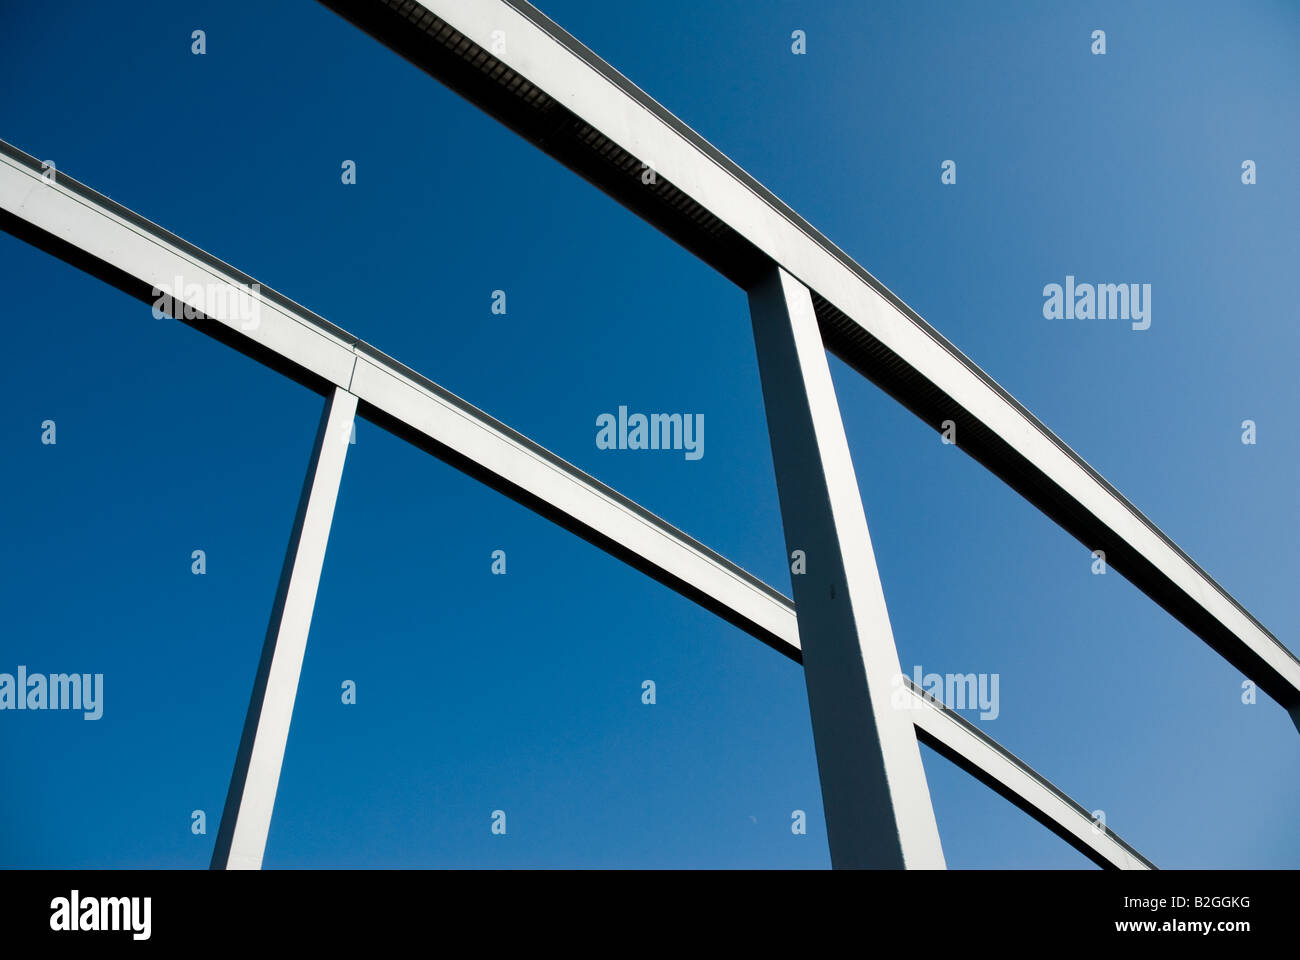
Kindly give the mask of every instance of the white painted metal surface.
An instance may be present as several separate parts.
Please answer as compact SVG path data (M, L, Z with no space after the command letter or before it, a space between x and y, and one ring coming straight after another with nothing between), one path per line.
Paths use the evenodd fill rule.
M866 520L824 348L808 290L778 267L750 292L750 306L787 549L793 557L798 550L807 570L792 575L803 659L832 864L838 868L943 868L945 864L917 740L909 717L891 706L892 681L901 671Z
M1089 812L1012 754L953 711L919 691L907 677L899 676L897 683L908 713L922 740L1001 794L1099 865L1123 869L1145 870L1154 869L1153 865L1103 824L1094 821Z
M212 860L213 869L261 869L321 573L358 399L341 388L335 388L326 402L310 462L279 585Z
M393 21L414 40L424 38L429 21L440 20L454 28L463 43L472 44L576 115L596 132L636 157L653 163L657 175L667 180L897 355L910 369L949 396L962 412L986 427L1041 472L1055 495L1097 521L1107 538L1131 550L1158 573L1133 580L1142 589L1152 595L1172 584L1180 617L1201 636L1287 707L1300 726L1300 661L1158 529L979 368L846 255L663 108L523 0L392 0L388 3L323 0L342 13L393 7L401 14Z

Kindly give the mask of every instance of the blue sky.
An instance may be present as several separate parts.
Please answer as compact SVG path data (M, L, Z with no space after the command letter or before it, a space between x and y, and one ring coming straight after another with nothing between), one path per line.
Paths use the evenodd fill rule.
M916 309L1100 471L1293 650L1300 622L1297 583L1295 301L1300 14L1292 4L823 3L666 0L655 8L550 0L541 8L764 183ZM317 4L160 3L6 7L0 41L0 136L204 248L410 365L790 593L745 293L565 169ZM829 861L800 667L580 540L363 421L346 466L266 853L266 866L826 867ZM0 235L9 395L0 423L0 671L104 673L104 717L56 712L0 713L0 867L207 867L321 398L8 235ZM1091 575L1089 550L833 357L831 363L904 670L999 674L999 717L971 718L1163 867L1300 866L1298 733L1275 702L1241 703L1241 675L1121 577ZM1006 802L922 748L950 867L1085 867L1089 862ZM705 455L596 449L595 418L618 408L705 415ZM1044 320L1042 288L1065 279L1152 284L1152 328L1138 332L1121 320ZM808 811L808 835L790 833L792 810ZM1106 30L1107 55L1089 54L1092 30ZM508 575L490 575L494 549L507 551ZM492 810L507 811L507 835L491 835ZM1241 420L1257 421L1258 443L1241 444ZM807 31L807 55L790 53L793 29ZM190 54L192 30L206 30L207 54ZM40 444L43 420L57 422L57 445ZM490 313L494 289L507 291L507 315ZM191 810L207 812L207 834L191 833ZM207 552L207 574L191 574L192 550ZM657 682L657 704L641 704L642 680ZM957 184L939 183L945 159L957 162ZM341 184L342 161L357 162L357 184ZM357 704L341 704L342 681L357 683ZM1256 161L1258 183L1240 183L1245 159Z

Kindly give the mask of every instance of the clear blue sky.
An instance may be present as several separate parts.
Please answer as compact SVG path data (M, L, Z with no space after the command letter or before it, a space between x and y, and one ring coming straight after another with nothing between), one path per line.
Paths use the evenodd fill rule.
M1300 13L1294 4L823 3L668 0L654 7L548 0L541 8L763 182L913 306L1117 486L1293 650L1299 636L1295 267L1300 214ZM5 4L0 41L0 135L326 316L607 482L787 593L790 586L745 295L652 228L322 7L301 3ZM266 854L266 866L466 866L823 867L829 863L800 667L603 553L367 423L346 466ZM207 866L321 398L9 236L0 235L7 397L0 420L0 671L104 673L104 715L0 712L0 866ZM979 723L1161 866L1300 866L1297 730L1272 700L1241 704L1241 675L1117 574L1091 575L1089 551L842 363L831 361L904 670L999 674L1000 716ZM922 750L949 865L1090 867L1081 855L935 754ZM623 404L635 411L703 413L705 456L596 449L594 418ZM1152 328L1108 320L1044 320L1042 287L1065 279L1152 284ZM791 810L808 811L808 836L791 835ZM507 551L508 575L490 575L492 550ZM1107 31L1107 55L1089 54L1092 30ZM490 834L492 810L507 811L507 836ZM790 53L791 30L807 31L807 55ZM507 291L507 316L491 315L492 290ZM191 30L206 30L207 54L191 55ZM207 575L191 575L192 550L206 550ZM57 445L40 444L44 419L57 421ZM957 185L939 183L945 159L957 161ZM1245 418L1257 421L1258 444L1240 443ZM207 835L191 834L193 809L207 812ZM356 681L358 704L341 704L342 681ZM340 183L342 161L357 162L357 184ZM644 679L657 682L657 704L640 703ZM1239 181L1245 159L1257 163L1257 185Z

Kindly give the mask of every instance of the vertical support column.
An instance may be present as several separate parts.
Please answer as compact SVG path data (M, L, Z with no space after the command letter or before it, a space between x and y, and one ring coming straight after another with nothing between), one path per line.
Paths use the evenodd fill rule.
M869 533L825 352L808 289L775 265L748 293L787 549L804 551L807 572L792 577L801 646L832 864L836 868L945 868L945 863L913 723L907 711L891 707L894 680L901 672Z
M211 869L260 869L264 853L322 567L357 404L357 396L337 387L325 403L290 539L212 859Z

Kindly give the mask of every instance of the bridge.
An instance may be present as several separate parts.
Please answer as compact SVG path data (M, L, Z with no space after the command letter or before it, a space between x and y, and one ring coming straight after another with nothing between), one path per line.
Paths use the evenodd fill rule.
M837 867L940 868L946 865L917 744L928 744L1102 866L1144 870L1154 865L1033 769L903 676L825 353L828 349L935 429L952 420L962 449L1118 571L1300 720L1300 661L1126 498L916 312L743 170L530 4L515 0L322 0L329 8L599 188L744 289L748 295L787 548L805 551L809 567L786 596L641 506L363 340L75 179L0 141L0 228L150 304L172 289L171 315L324 396L324 406L272 612L212 861L213 868L260 868L353 419L361 416L510 497L693 601L804 666L832 863ZM252 298L256 323L234 308Z

